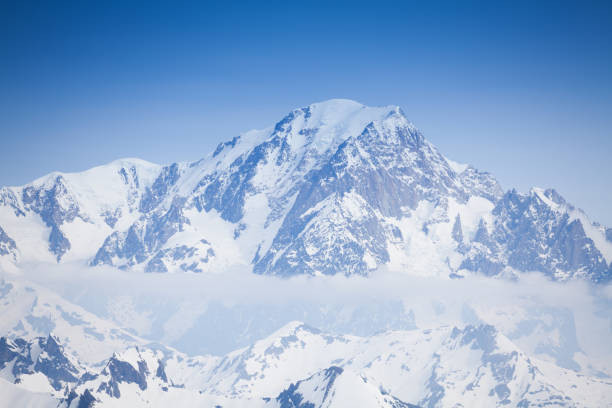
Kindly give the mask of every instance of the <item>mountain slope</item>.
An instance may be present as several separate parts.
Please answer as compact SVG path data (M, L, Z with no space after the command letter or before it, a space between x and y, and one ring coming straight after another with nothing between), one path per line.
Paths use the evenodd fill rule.
M337 366L333 366L312 375L308 378L292 384L267 405L271 407L286 408L333 408L363 406L368 407L393 408L418 408L414 406L403 402L368 383L367 378L356 375Z

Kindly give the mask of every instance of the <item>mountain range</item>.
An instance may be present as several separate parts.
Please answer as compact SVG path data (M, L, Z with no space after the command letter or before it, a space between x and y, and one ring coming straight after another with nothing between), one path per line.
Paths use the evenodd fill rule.
M367 107L349 100L331 100L292 111L271 128L247 132L219 145L213 153L202 160L161 166L136 159L124 159L80 173L52 173L21 187L3 187L0 191L0 256L4 265L38 262L75 262L93 267L103 265L148 272L220 272L229 268L245 268L255 273L287 277L295 275L369 275L382 266L408 274L462 277L473 273L496 276L538 271L560 281L581 277L593 282L608 282L612 274L612 230L590 221L584 213L565 201L555 190L534 188L524 194L513 189L505 192L492 175L448 159L413 126L397 106Z
M177 403L181 406L270 407L377 407L400 408L451 406L545 406L586 407L603 406L609 402L610 380L586 376L528 357L492 326L443 327L433 330L394 331L367 338L327 334L298 322L291 322L268 337L246 348L221 356L188 357L177 351L156 345L134 346L92 365L86 365L69 355L57 338L51 335L28 340L0 338L0 373L5 382L16 384L12 387L0 380L9 401L28 400L33 406L74 407L113 406L147 407ZM300 379L304 372L313 374Z
M79 173L52 173L19 187L0 187L0 407L168 407L342 408L355 406L389 408L440 407L612 407L612 354L607 346L611 332L612 230L592 221L553 189L533 188L526 193L503 189L491 174L449 159L428 141L397 106L369 107L350 100L335 99L295 109L269 129L248 131L225 142L200 161L159 165L138 159L123 159Z

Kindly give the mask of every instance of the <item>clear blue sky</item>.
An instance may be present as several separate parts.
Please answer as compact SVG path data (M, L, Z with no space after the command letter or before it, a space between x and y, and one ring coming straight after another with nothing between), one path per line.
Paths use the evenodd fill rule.
M399 104L413 122L449 157L494 173L505 188L553 187L596 220L612 225L612 2L498 2L451 1L447 2L263 2L259 3L60 1L4 1L0 6L0 185L21 184L53 170L78 171L122 157L134 156L161 163L198 159L239 132L272 124L293 108L329 98L350 98L369 105Z

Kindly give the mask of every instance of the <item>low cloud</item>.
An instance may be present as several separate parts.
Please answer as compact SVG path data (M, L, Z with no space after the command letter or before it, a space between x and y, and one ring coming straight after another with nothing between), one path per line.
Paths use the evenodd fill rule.
M553 282L537 273L522 274L519 279L513 280L471 276L457 280L441 277L422 277L379 269L369 277L320 276L315 278L303 276L286 279L257 275L237 269L218 274L146 274L119 270L107 267L91 268L80 265L63 264L59 265L24 265L20 274L2 273L8 279L22 279L45 286L70 301L154 340L165 341L188 352L225 352L224 347L237 347L262 337L290 320L302 320L331 331L346 331L364 335L369 330L418 328L483 322L492 324L525 350L571 368L578 364L583 353L590 361L599 361L599 369L612 366L612 286L596 286L580 281L561 283ZM234 342L213 338L209 332L214 329L220 337L231 337ZM220 342L205 349L202 338Z

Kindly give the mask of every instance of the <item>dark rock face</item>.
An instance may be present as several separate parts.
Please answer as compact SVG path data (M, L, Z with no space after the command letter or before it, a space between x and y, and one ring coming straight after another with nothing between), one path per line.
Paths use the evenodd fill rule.
M121 396L118 384L123 382L128 383L136 383L142 391L147 388L147 375L149 374L147 366L144 361L138 361L138 371L130 364L113 357L110 360L102 374L109 376L109 380L101 384L97 392L105 392L112 397L118 398Z
M250 182L256 173L256 169L259 163L265 160L269 151L277 147L279 142L278 137L273 137L271 140L258 146L245 158L240 157L230 166L229 175L214 174L203 179L196 189L195 205L200 211L204 210L209 211L213 209L219 211L223 219L236 223L242 219L245 200L247 193L252 193L254 190ZM203 192L198 194L202 188Z
M5 337L0 337L0 370L4 368L10 362L19 357L22 351L18 343L9 340Z
M304 400L303 396L299 391L300 385L303 381L298 381L298 382L290 385L287 389L280 393L276 399L280 404L281 408L316 408L314 404ZM343 369L335 365L324 370L322 374L321 384L322 386L321 393L323 393L322 400L324 403L327 399L330 391L337 377L343 373ZM307 381L313 378L314 376L304 380Z
M427 396L422 400L419 403L422 407L433 408L437 406L438 402L442 400L445 395L445 388L438 383L439 378L436 369L440 361L440 357L438 354L434 354L435 364L432 373L427 382L427 386L428 392Z
M121 216L121 210L122 209L118 208L114 210L109 210L105 212L102 214L104 218L105 223L111 228L114 228L117 222Z
M6 187L0 187L0 205L10 207L13 211L16 217L26 216L25 215L24 211L20 208L19 201L16 194L10 189Z
M7 235L5 231L0 226L0 256L9 255L16 256L16 252L17 248L15 241Z
M463 244L463 234L460 215L458 214L455 219L455 222L453 226L452 232L452 236L455 241L459 244Z
M219 144L213 153L213 157L217 157L225 148L230 147L235 147L236 143L240 140L240 136L235 136L233 139L227 142L221 143Z
M89 389L85 389L83 393L79 396L73 389L65 400L65 406L68 408L71 406L72 402L78 398L78 403L76 404L76 408L93 408L97 400L90 391Z
M61 231L60 226L65 223L73 221L79 214L79 208L76 199L70 194L63 176L57 176L50 187L44 187L37 188L30 186L23 189L22 196L22 201L26 209L33 211L39 215L45 223L51 230L49 241L49 248L51 252L55 254L58 261L60 261L62 257L70 248L70 243Z
M189 223L188 219L183 216L184 200L177 198L172 203L169 209L151 213L150 215L144 215L125 232L113 232L106 240L92 261L90 265L113 265L113 258L118 258L124 260L128 266L134 265L143 262L158 251L175 233L183 230L184 225ZM163 264L156 264L154 260L149 271L165 271Z
M51 232L49 236L49 250L53 253L57 255L58 262L60 261L62 256L72 247L69 241L62 232L57 226L53 225L51 228Z
M60 390L68 385L76 384L79 379L81 370L65 355L63 348L53 336L50 335L46 338L41 337L31 342L21 339L9 340L5 337L0 338L0 369L4 368L9 362L14 362L12 374L17 381L24 374L41 373L45 375L54 389ZM32 355L34 346L40 351L38 355Z
M78 379L79 371L68 359L65 355L62 348L54 337L49 335L45 341L39 339L39 345L43 351L37 360L33 370L40 372L49 378L52 386L57 390L61 389L63 384L68 383L75 383Z
M96 398L92 395L90 391L86 389L79 399L79 404L78 402L77 408L91 408L95 406Z
M15 361L13 367L12 374L17 378L24 374L30 374L34 373L32 357L30 352L31 350L32 344L22 339L15 339L9 346L15 354L12 355L15 356Z
M150 188L148 186L140 202L140 211L145 214L155 209L166 196L170 190L176 183L180 176L179 167L177 163L172 164L172 165L164 167L161 173Z
M461 182L472 194L486 198L491 201L495 201L503 195L503 191L495 178L489 173L480 171L469 165L465 170L458 175Z
M609 268L605 260L591 239L586 234L580 219L571 219L567 212L557 211L536 192L524 196L513 190L504 195L498 202L493 211L496 223L489 229L484 225L480 226L468 256L461 267L487 274L496 274L506 265L521 271L541 271L556 279L564 279L575 276L587 276L595 282L604 282L610 279ZM544 198L560 206L568 204L553 190L545 190Z
M296 392L297 388L297 384L291 384L288 389L282 392L277 398L277 400L280 404L281 408L315 408L314 404L307 402L304 403L302 394Z
M165 371L165 367L162 361L160 360L158 360L158 367L156 371L156 376L166 383L168 382L168 379Z
M198 248L182 245L177 247L164 249L157 252L148 262L145 268L145 272L167 272L168 270L165 263L169 261L173 263L178 263L181 270L187 272L187 271L199 273L203 271L200 267L201 263L207 263L215 254L214 250L209 247L203 254ZM186 262L180 262L188 259L192 259L196 257L198 261Z

